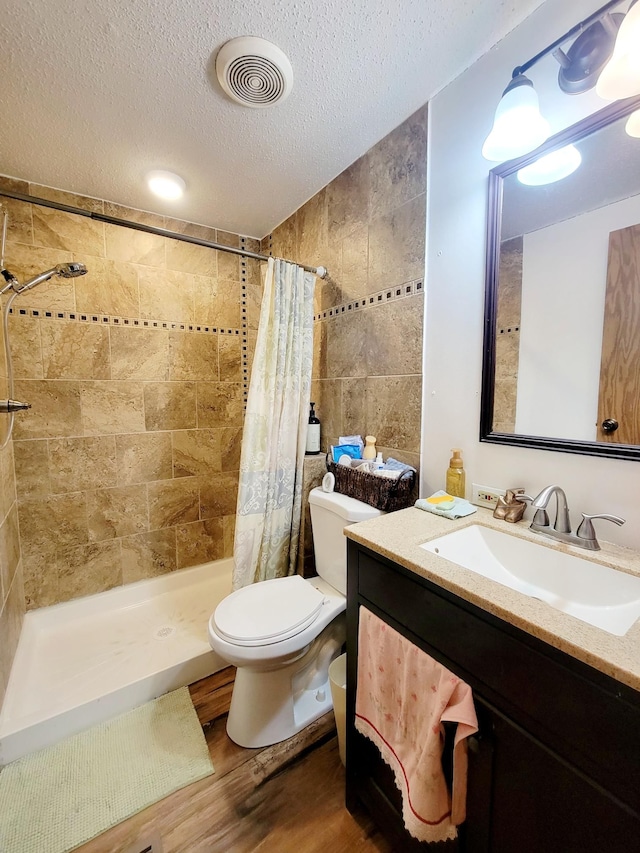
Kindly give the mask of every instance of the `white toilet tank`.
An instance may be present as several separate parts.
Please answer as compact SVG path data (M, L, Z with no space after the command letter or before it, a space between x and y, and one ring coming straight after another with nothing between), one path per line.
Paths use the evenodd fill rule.
M348 496L335 492L325 492L318 486L309 493L310 510L312 525L316 570L318 574L334 588L346 596L346 564L347 560L346 549L346 538L343 532L347 525L379 516L385 512Z

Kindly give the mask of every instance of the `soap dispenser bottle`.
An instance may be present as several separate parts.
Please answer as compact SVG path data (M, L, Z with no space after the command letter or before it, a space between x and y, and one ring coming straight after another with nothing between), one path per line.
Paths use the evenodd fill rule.
M446 492L453 497L465 498L465 473L461 456L462 450L453 448L452 451L453 456L450 460L448 469L446 475Z
M321 424L315 412L315 402L310 402L310 411L307 430L305 455L316 455L320 453L321 439Z

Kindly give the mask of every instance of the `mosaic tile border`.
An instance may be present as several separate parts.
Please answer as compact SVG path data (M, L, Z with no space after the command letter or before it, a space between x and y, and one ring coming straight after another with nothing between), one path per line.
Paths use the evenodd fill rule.
M497 334L507 334L511 333L512 334L520 331L520 329L519 324L518 326L498 328L497 332L499 333Z
M243 410L246 411L248 396L249 378L248 361L248 319L247 296L247 258L241 255L240 266L241 292L241 362L243 393ZM240 236L240 248L245 250L246 246L245 238Z
M423 293L423 279L418 279L388 288L347 303L341 304L330 309L325 310L314 315L314 321L327 320L372 306L383 304Z
M168 330L175 330L198 333L236 335L247 334L240 329L216 327L202 324L169 321L141 318L131 318L90 312L60 311L26 308L15 309L12 307L9 312L10 316L26 316L38 319L63 320L85 323L133 328Z

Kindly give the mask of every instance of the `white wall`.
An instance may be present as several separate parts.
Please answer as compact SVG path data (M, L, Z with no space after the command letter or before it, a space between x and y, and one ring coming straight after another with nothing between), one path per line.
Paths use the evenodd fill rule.
M522 315L527 321L520 326L520 347L515 432L521 434L557 436L570 439L596 441L602 333L610 232L640 223L640 194L525 235L523 240ZM553 426L550 432L550 412Z
M490 52L434 98L430 105L430 145L429 150L427 251L423 405L422 494L443 487L451 447L463 447L469 497L472 482L496 486L522 486L532 493L555 481L565 488L575 524L581 513L610 512L627 518L627 524L620 528L601 522L598 528L600 538L640 548L640 463L487 444L478 442L482 351L487 174L491 166L481 156L481 145L491 127L495 107L514 69L600 6L600 2L549 0ZM529 72L541 99L541 109L550 121L554 132L572 123L602 105L593 91L575 98L560 94L555 81L558 65L549 56Z

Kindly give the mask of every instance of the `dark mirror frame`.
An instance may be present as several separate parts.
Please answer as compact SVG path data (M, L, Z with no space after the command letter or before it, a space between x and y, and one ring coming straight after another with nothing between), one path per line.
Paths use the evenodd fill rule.
M627 116L640 107L640 96L613 103L553 136L537 149L519 158L500 164L489 172L488 193L487 239L485 275L485 298L481 409L480 416L480 442L630 460L640 461L640 446L616 444L604 442L590 442L567 439L496 432L492 430L494 405L496 323L500 245L501 240L503 180L553 150L581 140L587 136Z

